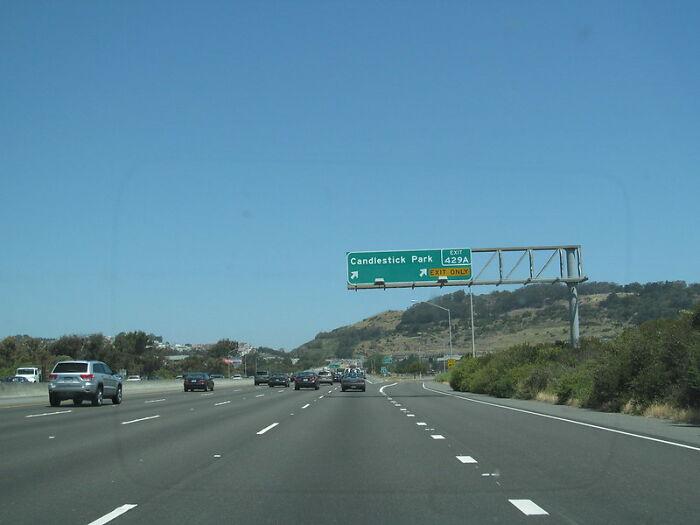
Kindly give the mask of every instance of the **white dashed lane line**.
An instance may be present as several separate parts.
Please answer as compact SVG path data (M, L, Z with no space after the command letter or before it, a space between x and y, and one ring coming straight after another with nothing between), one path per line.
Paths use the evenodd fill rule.
M143 402L147 404L149 403L153 403L166 401L166 399L162 398L164 399L150 400L145 401Z
M120 424L125 425L148 420L155 419L160 417L160 415L153 415L155 416L151 416L123 422Z
M304 409L310 406L311 405L307 403L307 404L301 407L303 409Z
M468 464L474 464L479 463L473 457L469 456L456 456L456 457L461 463Z
M266 394L260 394L255 396L256 398L258 397L262 397Z
M115 509L109 513L95 520L87 525L102 525L107 523L119 516L136 507L136 504L125 504Z
M255 434L260 435L266 434L265 433L280 424L277 422L276 422L272 424L259 431Z
M416 422L416 425L421 426L425 426L428 424L425 422Z
M446 438L442 435L437 434L435 435L431 435L431 438L437 440L443 440Z
M529 516L540 515L549 515L549 513L540 507L531 500L527 499L509 499L508 501L524 514Z
M231 403L231 401L229 400L227 401L226 401L215 403L214 407L215 406L218 406Z
M69 413L73 411L71 410L67 410L63 411L60 411L48 413L35 414L24 416L27 418L31 418L49 416L53 415Z

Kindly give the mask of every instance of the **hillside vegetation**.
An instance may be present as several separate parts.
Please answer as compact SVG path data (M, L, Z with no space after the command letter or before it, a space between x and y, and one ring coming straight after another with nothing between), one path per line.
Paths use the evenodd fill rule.
M321 363L325 358L336 357L344 358L360 355L372 356L421 354L426 355L441 355L448 350L448 329L446 312L420 302L404 311L387 311L366 319L356 324L321 333L292 352L306 363ZM568 288L563 285L530 285L511 291L496 291L482 295L473 295L474 307L476 348L479 355L504 350L514 345L526 343L532 345L568 341ZM579 286L581 336L609 341L621 334L626 328L639 325L648 320L675 317L680 311L691 308L695 301L700 300L700 285L680 281L621 285L603 282L587 282ZM435 298L432 302L451 310L454 353L463 354L471 353L471 343L469 295L461 290Z
M672 319L649 320L638 326L628 328L612 341L583 340L580 349L574 350L563 344L517 345L505 351L475 358L464 357L448 375L452 389L503 397L546 400L589 408L665 417L697 423L700 418L700 304L691 312L684 312Z

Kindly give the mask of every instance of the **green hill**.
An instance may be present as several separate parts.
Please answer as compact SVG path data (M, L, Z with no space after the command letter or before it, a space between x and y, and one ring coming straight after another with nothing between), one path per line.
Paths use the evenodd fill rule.
M407 355L420 353L426 355L441 355L448 350L448 325L446 312L420 302L404 311L386 311L351 325L320 333L315 338L292 351L293 355L309 363L320 363L331 357L348 358L359 354L370 355ZM511 291L495 291L488 294L474 296L475 337L477 353L482 354L500 351L517 344L525 343L534 344L568 340L568 291L565 285L530 285ZM689 285L682 281L621 285L603 282L589 282L579 285L580 336L588 338L612 339L629 326L635 326L651 319L676 317L680 311L690 309L700 298L700 284ZM471 343L469 295L460 290L437 298L432 303L450 309L452 317L453 351L458 354L471 353Z

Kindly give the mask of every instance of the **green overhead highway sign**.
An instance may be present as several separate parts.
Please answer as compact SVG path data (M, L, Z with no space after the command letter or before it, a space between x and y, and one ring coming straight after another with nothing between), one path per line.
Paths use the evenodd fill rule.
M472 277L471 267L472 259L471 248L455 248L449 249L367 252L347 252L347 281L349 289L356 285L371 285L379 287L394 284L409 285L415 283L422 283L439 285L454 281L470 281Z

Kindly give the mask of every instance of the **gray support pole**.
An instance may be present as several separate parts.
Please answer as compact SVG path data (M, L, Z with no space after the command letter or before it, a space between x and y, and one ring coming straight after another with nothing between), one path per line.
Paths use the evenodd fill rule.
M452 341L452 336L451 317L451 313L449 309L447 309L448 317L449 340L449 351L451 356L453 354Z
M578 296L578 292L576 283L568 283L569 293L570 325L570 343L572 348L579 348L579 319ZM567 262L567 277L572 278L578 277L578 266L576 258L576 249L570 248L566 248Z
M470 296L470 305L471 327L471 333L472 353L472 357L476 357L475 350L475 342L474 325L473 302L473 297L472 288L470 284L469 288Z

